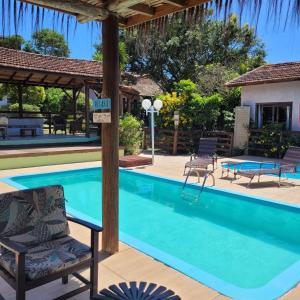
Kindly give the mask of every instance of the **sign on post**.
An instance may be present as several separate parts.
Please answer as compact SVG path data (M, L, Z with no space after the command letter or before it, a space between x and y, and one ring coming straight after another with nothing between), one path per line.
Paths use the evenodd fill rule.
M110 109L111 109L111 99L109 98L99 98L101 99L97 99L93 100L93 110Z
M93 113L93 123L111 123L111 113L109 112L102 112L98 113Z

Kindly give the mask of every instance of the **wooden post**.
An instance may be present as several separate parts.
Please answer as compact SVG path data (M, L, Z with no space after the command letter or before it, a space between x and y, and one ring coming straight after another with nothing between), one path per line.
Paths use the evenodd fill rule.
M102 22L103 63L103 84L102 97L111 98L112 103L111 112L111 123L107 124L102 124L102 208L102 221L104 230L102 236L102 250L111 254L117 252L119 247L118 243L119 237L118 229L119 225L119 215L118 211L119 201L119 150L119 85L120 73L119 69L118 30L118 20L116 16L111 15Z
M178 138L178 128L179 127L175 126L173 140L173 149L172 154L175 155L177 154L177 150Z
M23 89L22 85L18 85L18 96L19 112L19 117L22 118L23 118Z
M48 117L49 123L49 134L53 133L52 132L51 125L52 127L52 115L53 114L49 113L49 119Z
M89 94L89 89L88 85L85 85L85 123L86 121L85 125L86 137L90 137L90 128L89 130L90 122L90 111Z
M76 120L77 108L77 102L76 89L72 89L72 96L73 112L73 116L74 120Z

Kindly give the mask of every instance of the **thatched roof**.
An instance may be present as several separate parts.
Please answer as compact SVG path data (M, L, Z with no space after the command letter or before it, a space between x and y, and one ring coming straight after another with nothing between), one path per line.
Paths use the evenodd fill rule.
M190 8L200 6L204 3L210 2L207 0L121 0L113 0L109 1L101 0L19 0L22 2L32 4L41 7L55 10L59 12L66 13L75 16L79 22L85 22L93 20L104 20L109 14L113 13L119 17L119 22L122 27L129 27L144 23L148 21L160 18L170 14Z
M246 73L241 76L226 83L226 86L230 87L234 87L250 85L256 85L261 84L281 82L294 81L300 81L300 62L287 62L289 63L269 64L265 65Z
M175 14L180 11L186 11L186 22L189 23L193 20L198 20L204 10L209 6L215 7L218 12L223 11L226 18L234 3L241 13L247 9L251 12L253 19L258 18L264 1L242 0L235 2L231 0L216 0L212 1L206 0L19 0L22 5L21 10L16 4L17 0L2 1L2 8L5 13L1 15L9 19L7 15L13 10L16 24L25 12L30 12L36 16L32 18L41 21L44 15L43 9L51 9L57 12L73 16L80 22L87 22L92 20L101 21L107 18L110 13L118 16L120 25L125 28L148 23L154 20L159 20L159 22L153 22L159 27L166 21L165 17ZM278 22L278 17L282 15L285 20L290 22L296 15L296 20L299 21L300 11L300 0L274 0L265 2L270 15L274 15ZM27 3L35 5L36 9L26 8Z

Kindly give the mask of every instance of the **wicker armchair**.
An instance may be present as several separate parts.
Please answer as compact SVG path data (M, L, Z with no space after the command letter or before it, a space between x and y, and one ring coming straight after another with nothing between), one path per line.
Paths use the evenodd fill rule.
M79 117L79 118L70 122L70 134L74 134L78 132L83 132L83 117Z
M0 195L0 276L9 283L16 292L16 300L25 300L26 291L61 278L63 284L68 284L68 275L72 275L81 281L84 285L56 299L66 299L90 289L90 299L95 299L98 289L98 245L99 233L103 228L84 221L66 216L63 186L50 186L48 187L38 188L7 193ZM91 230L91 248L69 236L68 220L87 227ZM88 280L76 272L86 268L90 268L90 279ZM0 292L0 300L3 298Z
M58 130L63 131L64 131L66 135L67 133L67 123L66 119L62 116L54 116L52 120L53 124L53 128L55 135Z

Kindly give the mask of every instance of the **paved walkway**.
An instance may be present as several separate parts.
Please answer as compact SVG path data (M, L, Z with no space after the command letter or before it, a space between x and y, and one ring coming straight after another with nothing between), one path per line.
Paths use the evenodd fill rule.
M134 249L127 245L120 243L120 252L114 255L107 257L101 255L99 275L99 282L100 288L106 287L114 283L118 283L124 281L140 281L155 282L159 284L164 285L173 290L185 300L224 300L229 298L222 296L217 292L197 282L175 270ZM222 170L218 168L215 173L216 179L216 186L222 188L282 201L292 203L296 203L300 204L300 180L288 180L283 187L277 188L276 178L265 177L261 179L261 184L254 184L250 190L245 187L247 180L241 179L232 183L226 179L219 179ZM145 172L169 177L183 180L183 169L184 163L188 160L188 156L164 156L160 155L156 156L155 165L135 169L139 172ZM59 281L54 282L33 290L27 293L27 300L34 300L43 298L44 300L51 299L73 288L79 284L76 279L71 279L69 286L61 285ZM90 163L84 163L41 167L22 169L0 171L0 181L2 177L33 173L72 169L83 167L99 166L101 162L94 162ZM89 242L89 234L86 229L71 223L71 234L76 238L88 244ZM14 293L10 287L2 280L0 280L0 290L4 297L8 300L14 299ZM285 295L282 299L289 300L300 299L300 286L298 286ZM0 182L0 193L2 193L14 190L14 188L6 184ZM88 294L87 292L73 298L79 300L88 299ZM254 159L250 157L241 157L245 160ZM195 182L196 178L192 177L190 182ZM87 271L82 274L88 276Z

